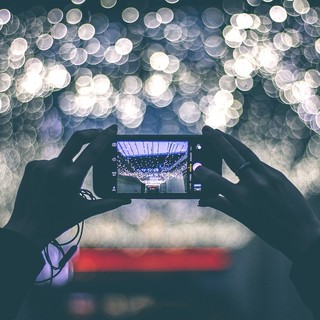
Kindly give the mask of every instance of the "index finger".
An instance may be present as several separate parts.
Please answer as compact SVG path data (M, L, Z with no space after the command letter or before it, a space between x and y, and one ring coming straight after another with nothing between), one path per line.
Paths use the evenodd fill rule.
M113 139L117 132L117 125L113 125L106 129L99 134L87 147L79 156L74 162L74 166L78 167L82 172L87 173L90 168L101 154L102 154L106 147Z
M209 138L220 155L225 161L232 171L235 172L245 163L247 162L237 149L236 149L234 145L229 142L229 141L222 133L207 126L206 125L203 129L203 134Z
M87 130L76 131L69 140L66 144L62 151L60 153L58 157L58 159L64 162L72 162L72 160L79 152L83 146L85 144L89 143L95 139L102 131L101 129L85 129Z

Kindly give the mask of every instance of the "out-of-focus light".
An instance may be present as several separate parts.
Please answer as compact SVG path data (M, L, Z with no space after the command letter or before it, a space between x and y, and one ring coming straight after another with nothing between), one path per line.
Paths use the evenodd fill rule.
M237 58L234 64L234 70L236 75L241 77L244 78L249 78L251 75L254 69L254 65L253 64L250 60L245 57L241 57Z
M179 115L181 119L185 122L189 124L192 123L196 123L199 119L201 117L201 113L198 106L195 102L191 101L187 101L182 104L179 110Z
M154 74L146 80L145 85L145 89L147 94L154 97L158 97L161 95L168 89L170 82L164 75L158 74Z
M82 18L82 13L80 9L74 8L69 10L66 15L66 19L69 24L76 24L80 22Z
M0 209L4 212L2 222L8 218L23 166L34 158L57 156L67 138L73 130L110 124L117 120L121 133L131 128L135 132L183 133L199 133L204 123L230 131L256 151L264 159L284 172L306 194L318 194L320 174L318 140L311 137L320 134L319 98L320 77L317 67L320 52L319 7L312 8L306 0L284 1L280 9L272 3L265 4L260 0L250 0L245 4L254 7L245 12L244 1L225 0L221 9L210 7L201 12L197 8L168 6L153 12L145 12L141 18L137 9L128 6L122 13L122 20L114 22L114 18L109 20L105 10L96 14L87 14L82 7L56 8L48 12L23 13L18 16L5 9L0 9L0 34L1 38L0 63L0 168L1 198ZM98 222L97 235L87 236L85 243L117 246L125 243L145 245L196 244L200 241L201 245L226 244L235 247L243 246L251 237L238 226L232 228L229 221L213 232L211 223L200 224L200 210L190 215L184 202L168 209L173 215L164 217L161 213L163 209L148 203L152 213L136 224L137 232L125 227L131 223L123 217L109 218L110 229ZM196 221L196 229L187 225L180 228L182 221ZM283 108L276 108L277 100L288 105ZM169 220L179 221L179 228L171 226ZM106 7L111 7L116 1L105 1ZM264 91L256 95L255 87ZM232 239L226 238L225 233L232 234ZM274 153L278 156L270 159L270 153ZM120 234L127 234L122 242ZM85 1L73 1L75 5ZM240 119L244 109L245 117ZM244 94L252 89L252 94ZM139 220L139 212L135 216Z
M11 44L10 49L10 53L11 53L16 56L20 56L24 54L26 51L28 47L28 45L27 41L23 38L16 38Z
M48 21L52 24L56 24L60 22L63 18L63 11L61 9L57 8L50 10L47 17Z
M224 23L224 14L217 8L207 8L202 14L202 20L205 26L206 26L213 29L218 28Z
M70 84L71 78L70 74L69 73L64 66L56 64L48 70L46 78L47 82L52 88L57 89L61 89L66 87Z
M315 47L316 51L320 54L320 39L317 39L315 42Z
M87 293L74 293L70 295L69 296L67 300L67 306L68 312L74 316L82 317L85 316L89 316L95 313L96 309L97 309L96 302L93 296Z
M118 40L117 41L115 44L115 50L118 54L122 55L126 55L130 53L132 51L133 47L133 45L131 41L127 38L122 38Z
M296 12L300 14L306 14L310 9L310 5L308 1L306 0L294 0L293 3L293 7Z
M122 17L123 21L124 21L128 23L133 23L138 20L139 16L139 11L135 8L133 7L129 7L122 11Z
M47 34L44 34L40 35L36 42L37 45L40 50L45 50L43 51L50 49L53 44L53 39L51 35Z
M122 56L122 55L117 52L114 46L111 46L107 48L104 55L106 61L110 63L115 63L119 62Z
M279 23L284 22L287 18L287 11L283 7L276 5L274 6L272 6L269 12L269 14L272 20Z
M154 52L150 58L150 64L153 69L158 71L162 71L166 69L169 65L170 61L168 56L163 52Z
M154 12L148 12L144 17L144 23L146 27L151 29L155 29L159 27L162 21L161 17L158 13Z
M85 40L89 40L93 37L95 33L95 29L93 25L88 23L81 25L78 30L78 35L80 39Z
M166 0L166 2L170 4L174 4L180 1L178 0Z
M54 25L53 26L51 29L51 34L52 38L59 40L65 37L68 31L68 30L65 24L61 23L58 23Z
M254 22L252 16L246 13L241 13L237 15L235 20L236 24L235 27L242 29L247 29L252 27Z
M74 4L78 5L82 4L87 0L71 0Z
M5 9L1 9L0 12L0 26L5 24L8 23L11 17L11 14L9 10Z
M168 8L160 8L157 12L157 17L160 17L160 20L162 24L166 24L170 23L173 19L174 18L174 14L172 10Z
M245 4L243 0L223 0L223 2L222 4L224 9L227 13L231 15L236 14L243 12L245 8Z
M101 6L105 8L109 9L113 7L117 4L117 0L100 0Z
M97 75L93 78L93 82L94 90L95 94L100 95L106 95L108 92L111 86L111 84L109 78L105 75L99 74L101 75Z

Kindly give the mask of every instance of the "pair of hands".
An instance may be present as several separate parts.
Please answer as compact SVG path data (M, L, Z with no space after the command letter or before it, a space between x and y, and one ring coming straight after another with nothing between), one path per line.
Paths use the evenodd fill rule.
M251 162L239 174L239 182L234 184L211 170L200 165L194 172L203 183L219 193L218 197L199 201L199 206L208 206L222 211L240 221L267 242L284 253L292 260L298 257L314 240L320 236L320 222L311 211L302 195L298 190L283 174L264 163L248 148L236 139L231 136L209 127L204 127L203 132L205 136L231 169L235 172L246 162ZM34 243L41 249L51 241L65 231L81 221L91 216L114 209L132 201L116 199L102 199L91 201L82 198L79 194L84 179L95 160L104 150L100 147L109 144L117 131L117 126L112 126L104 131L96 129L76 132L68 142L58 157L51 160L33 161L28 164L18 192L13 214L5 228L10 229L21 234ZM73 159L80 151L83 145L90 143L74 162Z

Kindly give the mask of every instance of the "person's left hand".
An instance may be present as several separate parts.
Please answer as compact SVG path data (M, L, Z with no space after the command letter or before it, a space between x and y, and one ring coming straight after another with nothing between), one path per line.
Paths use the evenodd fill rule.
M89 170L95 161L104 150L104 147L111 142L113 137L117 131L117 127L114 125L103 131L98 129L86 130L75 132L58 157L51 160L32 161L27 165L17 196L13 213L8 223L5 228L19 233L28 239L42 249L52 240L81 221L91 216L114 209L122 205L130 203L130 199L121 200L119 199L100 199L93 201L87 200L80 196L80 190L83 182ZM74 157L78 154L83 146L84 145L90 143L74 162Z

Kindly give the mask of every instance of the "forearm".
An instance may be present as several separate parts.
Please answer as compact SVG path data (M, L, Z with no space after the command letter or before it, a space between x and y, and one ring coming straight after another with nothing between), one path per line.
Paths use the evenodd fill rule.
M310 309L313 312L315 320L320 320L320 236L313 243L299 258L294 261L290 276L295 285L296 288L304 302Z
M0 308L3 319L14 319L17 314L22 303L28 291L33 284L37 276L43 267L44 263L40 250L22 236L10 230L4 229L0 229L0 251L1 255L0 272Z

